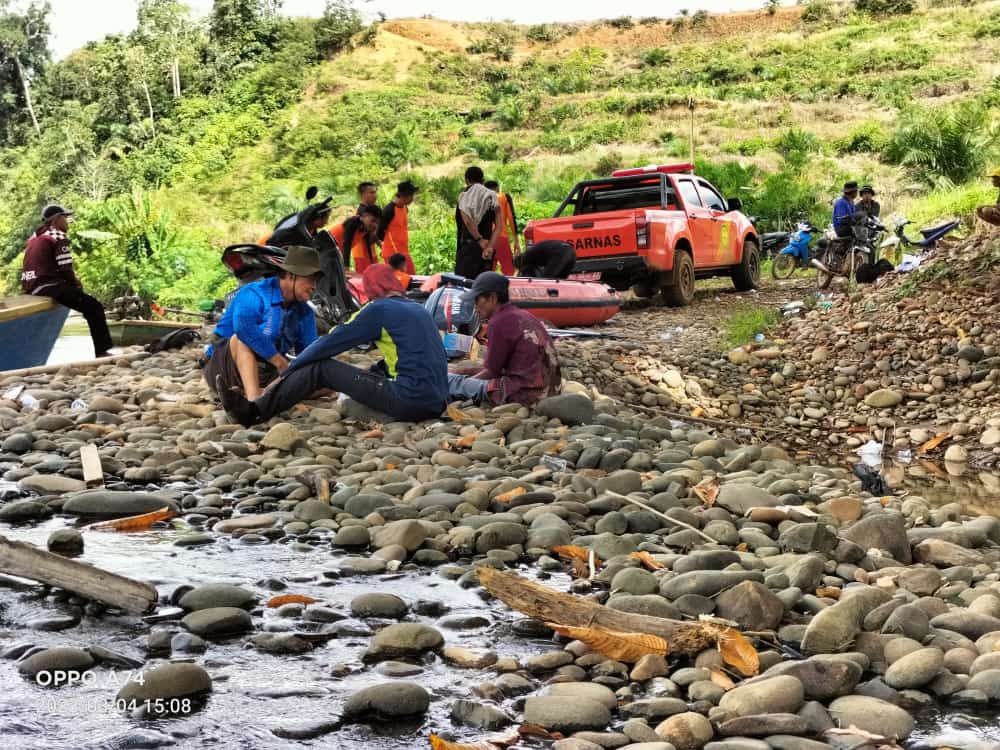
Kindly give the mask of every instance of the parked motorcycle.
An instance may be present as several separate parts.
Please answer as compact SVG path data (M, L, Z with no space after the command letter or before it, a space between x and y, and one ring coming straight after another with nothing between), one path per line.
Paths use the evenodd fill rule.
M818 245L818 256L811 262L817 269L817 285L823 289L828 287L836 276L854 278L860 283L873 283L881 273L892 268L890 264L880 262L878 255L878 239L887 229L874 217L865 215L853 229L852 237L837 237L830 229Z
M774 232L758 232L758 237L760 241L760 257L762 261L770 257L775 257L780 250L787 244L792 233L785 231L778 231ZM749 216L748 218L755 228L759 229L758 224L762 221L759 217L753 216Z
M904 231L906 226L912 223L904 217L896 217L894 235L886 238L881 244L881 248L891 248L901 245L905 248L919 248L921 251L934 248L939 240L960 226L960 221L953 220L928 228L919 230L924 239L914 240L907 237Z
M775 255L772 264L772 276L776 279L785 279L790 278L796 269L810 267L813 256L810 246L813 238L820 231L808 221L800 221L797 226L796 231L789 236L787 244Z

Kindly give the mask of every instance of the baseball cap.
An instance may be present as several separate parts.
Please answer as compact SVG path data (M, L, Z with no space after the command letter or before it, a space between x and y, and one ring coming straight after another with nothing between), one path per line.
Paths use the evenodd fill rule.
M475 300L478 296L493 293L506 293L509 288L509 279L502 274L496 272L488 271L480 274L476 278L471 288L462 295L462 301Z
M48 222L58 216L72 216L73 212L57 204L50 204L43 209L42 216L43 222Z

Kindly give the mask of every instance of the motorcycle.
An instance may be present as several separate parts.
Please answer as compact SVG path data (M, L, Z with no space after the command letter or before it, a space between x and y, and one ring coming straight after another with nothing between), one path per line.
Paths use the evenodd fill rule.
M795 232L791 234L786 245L775 256L772 263L772 276L776 279L785 279L790 278L796 269L810 267L813 256L810 246L814 235L820 231L808 221L799 221Z
M779 231L775 232L758 232L760 244L760 256L761 260L776 256L779 250L787 244L792 233L785 231ZM758 223L762 220L755 216L748 216L749 221L758 229Z
M811 262L817 269L817 283L820 289L828 288L835 276L854 278L860 283L872 283L883 273L892 269L892 265L878 259L878 238L887 230L875 217L864 215L853 228L852 237L838 237L832 230L828 230L825 237L818 242L818 255Z
M886 238L881 244L881 248L893 248L901 245L905 248L918 248L922 251L934 248L939 240L960 226L960 221L953 220L928 228L919 230L924 239L912 240L905 235L905 227L912 223L904 217L896 217L894 235Z

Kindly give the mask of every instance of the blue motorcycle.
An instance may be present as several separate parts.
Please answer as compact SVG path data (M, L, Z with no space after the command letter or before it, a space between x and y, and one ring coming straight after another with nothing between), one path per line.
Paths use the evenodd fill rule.
M813 237L820 231L808 221L800 221L795 232L791 234L788 243L774 258L772 262L772 276L776 279L786 279L791 277L796 269L802 269L809 268L813 257L810 247Z

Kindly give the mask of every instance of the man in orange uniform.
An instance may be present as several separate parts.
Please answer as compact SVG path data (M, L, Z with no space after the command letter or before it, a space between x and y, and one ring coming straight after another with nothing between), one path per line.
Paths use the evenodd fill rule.
M389 258L389 264L393 271L395 276L404 290L408 289L411 281L411 276L405 272L406 257L399 252Z
M356 216L351 216L330 230L330 234L335 238L343 253L345 268L349 268L353 265L354 270L361 273L371 265L377 263L374 246L371 240L382 213L375 205L361 205Z
M520 254L520 249L517 222L512 198L509 193L501 192L499 184L496 180L485 181L485 187L497 193L500 210L501 231L497 239L495 250L495 261L499 263L501 272L507 276L514 276L515 270L511 245L511 235L513 239L513 254Z
M387 263L393 254L399 253L406 256L406 272L410 274L416 273L409 253L408 236L408 207L413 201L418 188L411 182L407 180L398 184L396 195L390 203L384 208L378 227L377 237L382 244L382 256L383 262Z

